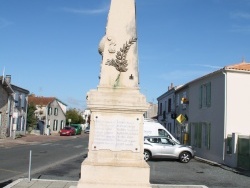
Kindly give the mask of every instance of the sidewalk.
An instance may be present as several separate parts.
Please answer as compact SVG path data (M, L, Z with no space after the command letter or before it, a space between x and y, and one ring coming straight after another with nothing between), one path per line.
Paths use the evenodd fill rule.
M52 135L46 136L48 135L40 135L28 134L21 137L14 139L9 137L5 139L0 139L0 148L3 147L7 148L19 145L30 144L35 144L45 142L51 142L59 140L66 140L73 139L76 137L74 136L61 136L58 134Z
M47 180L37 179L33 179L30 181L27 179L19 179L14 182L4 187L5 188L76 188L78 182L76 181L72 181L54 180ZM155 184L151 184L152 188L207 188L207 186L199 185L173 185Z

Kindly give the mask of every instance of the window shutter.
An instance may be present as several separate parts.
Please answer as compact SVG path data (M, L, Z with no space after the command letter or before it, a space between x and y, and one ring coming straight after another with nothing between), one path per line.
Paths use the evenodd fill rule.
M209 107L211 106L211 83L210 81L207 85L206 96L207 97L206 102L206 106Z
M199 89L199 108L202 108L202 92L203 86L201 85Z

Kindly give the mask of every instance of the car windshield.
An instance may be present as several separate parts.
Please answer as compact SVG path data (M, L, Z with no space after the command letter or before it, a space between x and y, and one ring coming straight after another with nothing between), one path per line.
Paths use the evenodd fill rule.
M72 128L68 127L63 128L66 130L70 130Z

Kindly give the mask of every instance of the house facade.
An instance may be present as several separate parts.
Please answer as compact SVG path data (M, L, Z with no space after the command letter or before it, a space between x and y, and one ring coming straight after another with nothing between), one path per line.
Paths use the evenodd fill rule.
M162 95L157 98L158 104L158 116L157 116L159 123L161 123L173 136L179 140L180 136L180 130L176 125L176 119L175 121L176 115L176 106L178 106L178 101L176 98L175 92L177 88L182 87L180 86L175 86L172 84L168 87L168 91L166 92Z
M250 103L247 98L250 94L250 64L243 62L238 64L224 67L224 68L203 77L194 81L189 84L189 112L190 116L189 120L191 140L191 144L196 148L197 156L198 156L234 167L241 167L250 169L250 127L247 122L246 118L250 112L248 107ZM240 145L243 141L245 142L245 149ZM240 141L240 137L247 138Z
M247 100L250 95L250 63L242 62L238 64L227 66L221 69L194 80L177 89L175 92L176 103L175 108L177 118L181 113L185 118L182 123L176 122L176 126L181 125L180 133L181 133L179 140L184 144L187 137L188 139L186 143L193 146L196 152L196 156L233 167L237 167L241 168L250 169L250 127L247 120L250 112L249 108L250 102Z
M188 136L189 128L189 123L188 125L189 119L189 85L185 85L180 87L175 90L175 119L174 123L175 128L177 131L176 137L180 142L181 143L186 144L190 144L189 139L189 134Z
M27 111L27 102L28 104L27 98L29 91L20 87L11 84L11 76L9 75L4 76L6 77L0 77L0 131L0 138L12 137L15 138L17 134L23 135L27 134L26 133Z
M147 118L153 119L157 119L158 104L155 104L151 102L149 102L149 107L147 111L145 112L144 117Z
M66 113L67 105L58 99L54 97L37 97L34 95L30 95L29 98L29 104L33 103L36 106L35 115L40 122L41 122L39 128L42 134L50 135L51 134L57 134L66 124Z

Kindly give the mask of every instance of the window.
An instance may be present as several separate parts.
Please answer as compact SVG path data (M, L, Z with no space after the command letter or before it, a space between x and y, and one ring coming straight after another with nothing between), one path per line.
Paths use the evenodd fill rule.
M204 84L200 86L199 102L199 107L201 108L206 107L210 107L211 105L211 82Z
M16 120L16 130L19 131L21 130L21 117L19 115Z
M202 123L194 123L194 128L195 126L194 130L195 128L194 133L194 146L195 146L199 148L201 148L202 134Z
M171 98L169 98L168 101L168 112L171 112Z
M162 103L160 103L160 115L162 115Z
M54 115L57 116L58 114L58 108L54 108Z
M19 99L19 94L17 93L15 93L14 96L15 107L19 107L19 101L20 97Z
M53 127L53 131L57 131L58 125L58 120L54 120Z
M179 94L177 94L176 101L176 106L179 106L180 100Z
M171 143L168 139L164 138L161 138L160 142L163 144L171 144Z
M52 115L52 108L50 107L48 107L48 115Z
M64 121L62 119L61 122L60 128L63 129L64 127Z
M201 148L205 148L209 150L210 150L211 144L210 146L211 138L211 123L205 122L194 122L196 123L191 123L191 127L190 125L188 132L189 132L189 137L191 138L190 142L190 146L191 144L194 145L196 147ZM191 135L192 133L192 137Z
M232 154L233 147L232 142L232 135L228 135L227 138L227 154Z
M204 132L204 144L207 149L210 149L210 140L211 128L211 124L209 123L204 123L204 129L205 127Z

